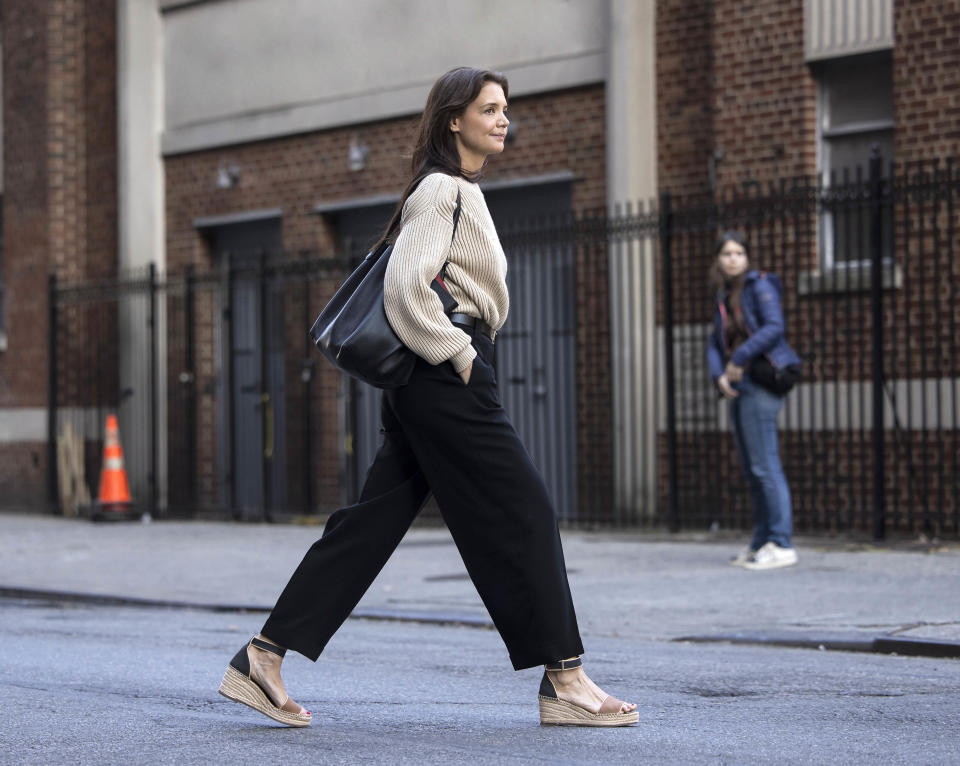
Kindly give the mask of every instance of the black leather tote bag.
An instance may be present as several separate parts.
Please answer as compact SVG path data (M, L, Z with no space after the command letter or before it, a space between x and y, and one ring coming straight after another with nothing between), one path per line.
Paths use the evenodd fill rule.
M384 307L384 278L393 245L384 244L369 253L350 275L321 312L309 332L316 346L334 366L355 378L378 388L396 388L407 384L416 362L416 355L405 346L389 324ZM457 303L442 284L447 263L431 284L431 288L439 295L447 316L456 309ZM459 190L453 218L455 236L461 208Z

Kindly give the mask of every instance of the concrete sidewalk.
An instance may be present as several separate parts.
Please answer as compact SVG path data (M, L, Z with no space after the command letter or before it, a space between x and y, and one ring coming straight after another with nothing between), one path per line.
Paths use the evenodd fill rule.
M722 640L960 657L960 545L879 547L813 538L796 540L801 564L788 569L753 573L725 563L744 541L706 535L671 537L630 533L564 531L563 536L571 584L583 635L631 636L655 640ZM213 522L96 523L48 516L0 514L0 595L24 597L57 594L78 600L104 599L214 608L268 610L309 545L320 536L321 527ZM491 625L446 528L413 528L355 611L357 617L452 622L485 626Z

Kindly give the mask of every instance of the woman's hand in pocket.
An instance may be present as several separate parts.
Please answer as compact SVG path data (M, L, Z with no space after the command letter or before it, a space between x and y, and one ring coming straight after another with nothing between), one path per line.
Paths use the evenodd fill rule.
M468 384L472 373L473 361L465 368L458 373L466 386Z

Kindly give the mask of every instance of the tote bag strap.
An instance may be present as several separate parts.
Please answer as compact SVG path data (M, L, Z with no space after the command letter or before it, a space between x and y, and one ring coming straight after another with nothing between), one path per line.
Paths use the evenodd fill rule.
M450 248L452 248L459 222L461 211L461 192L459 188L458 189L456 205L453 215L453 230L450 243ZM448 265L449 265L449 248L448 251L448 256L441 269L438 276L442 284L443 283Z

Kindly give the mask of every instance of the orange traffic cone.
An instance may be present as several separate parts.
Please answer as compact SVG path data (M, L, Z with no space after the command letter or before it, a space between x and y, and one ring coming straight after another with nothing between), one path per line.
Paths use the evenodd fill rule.
M126 514L131 510L132 502L126 473L124 467L123 454L119 439L118 423L115 414L109 414L106 419L103 460L97 504L98 514Z

